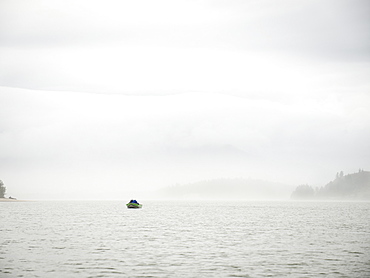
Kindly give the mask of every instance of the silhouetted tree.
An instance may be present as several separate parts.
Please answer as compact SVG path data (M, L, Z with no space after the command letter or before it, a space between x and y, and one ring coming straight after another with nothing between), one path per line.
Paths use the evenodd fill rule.
M4 198L6 190L6 187L5 187L3 182L2 181L1 179L0 182L0 198Z

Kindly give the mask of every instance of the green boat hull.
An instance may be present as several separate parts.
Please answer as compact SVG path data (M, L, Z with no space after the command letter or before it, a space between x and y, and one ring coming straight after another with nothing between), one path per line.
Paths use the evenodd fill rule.
M132 209L142 208L142 204L133 203L130 203L126 204L127 208L134 208Z

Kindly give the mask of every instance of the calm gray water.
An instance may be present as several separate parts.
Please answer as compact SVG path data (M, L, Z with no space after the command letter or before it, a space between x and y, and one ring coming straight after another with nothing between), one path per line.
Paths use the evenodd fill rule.
M170 202L145 202L142 210L127 210L124 202L87 202L32 202L0 203L0 277L178 277L370 277L370 203L364 202Z

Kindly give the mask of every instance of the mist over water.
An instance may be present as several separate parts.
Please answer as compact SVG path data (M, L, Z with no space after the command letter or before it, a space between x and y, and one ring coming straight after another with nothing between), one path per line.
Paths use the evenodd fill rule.
M5 278L22 277L207 277L366 277L370 275L370 202L255 202L251 201L237 202L175 202L143 201L143 209L135 210L126 209L124 202L86 202L34 202L0 203L0 229L1 233L0 246L0 276Z
M1 177L8 189L7 193L20 199L104 200L121 199L129 192L150 192L177 184L188 184L210 179L231 178L258 179L277 183L275 188L282 191L306 182L314 186L322 186L334 178L336 172L343 170L348 174L368 165L368 144L370 136L368 127L370 96L347 95L334 102L326 96L302 101L293 98L278 102L270 99L244 97L215 93L189 93L160 96L137 96L25 90L0 87L0 101L4 107L0 119L0 165L3 172ZM135 198L151 198L150 194L146 194Z

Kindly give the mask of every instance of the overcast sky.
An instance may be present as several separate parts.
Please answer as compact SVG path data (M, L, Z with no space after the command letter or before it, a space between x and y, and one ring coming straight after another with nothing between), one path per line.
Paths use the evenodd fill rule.
M0 177L8 188L8 193L19 198L62 199L124 199L129 192L154 190L169 185L223 177L249 177L297 185L303 183L323 185L331 180L338 171L353 172L361 168L370 171L370 2L366 0L274 1L270 0L186 1L98 1L2 0L0 6Z

